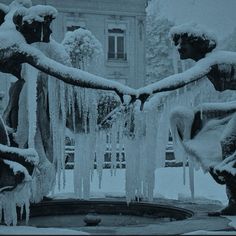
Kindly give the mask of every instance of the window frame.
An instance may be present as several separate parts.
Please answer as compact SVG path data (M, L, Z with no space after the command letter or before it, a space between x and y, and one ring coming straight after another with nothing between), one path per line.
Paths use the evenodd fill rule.
M120 30L124 32L109 32L110 31L114 30L112 31L118 30L118 29L108 29L108 47L107 58L109 60L122 60L126 61L127 59L126 46L126 42L125 31L121 29L119 29ZM110 37L113 37L114 43L114 52L111 52L110 49ZM119 52L118 48L119 50L118 38L122 38L123 47L122 51ZM109 55L114 54L114 56L112 57ZM120 53L123 56L119 56Z
M128 41L129 43L128 34L129 30L128 29L128 22L119 20L107 20L106 23L106 35L105 33L106 41L105 39L106 45L106 60L109 66L110 65L113 63L116 63L113 65L124 64L124 63L127 64L128 62ZM117 38L119 37L123 37L123 53L122 51L123 57L121 58L120 59L117 55L117 51L119 53L117 45ZM114 43L115 45L114 54L116 54L114 57L115 58L109 57L109 53L113 53L109 51L109 36L114 36ZM115 29L116 30L120 30L120 32L108 32L113 30Z

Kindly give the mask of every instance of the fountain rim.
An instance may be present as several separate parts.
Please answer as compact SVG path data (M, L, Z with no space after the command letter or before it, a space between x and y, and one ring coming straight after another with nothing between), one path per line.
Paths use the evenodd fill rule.
M141 201L141 202L132 201L129 203L123 200L92 200L70 199L54 199L50 200L45 200L38 203L31 204L30 209L30 217L35 217L67 215L77 215L86 214L91 211L95 211L99 214L104 214L119 215L117 214L142 216L156 218L169 217L178 220L184 220L193 217L194 212L188 209L178 207L170 205L164 204L160 204L152 202Z

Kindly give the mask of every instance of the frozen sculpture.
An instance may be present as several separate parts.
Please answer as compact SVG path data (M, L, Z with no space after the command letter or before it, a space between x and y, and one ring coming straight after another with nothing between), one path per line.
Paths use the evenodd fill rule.
M0 4L0 36L1 40L0 53L0 71L14 75L18 81L11 87L9 103L0 122L0 208L4 222L8 225L17 225L16 206L21 207L21 213L25 210L28 221L30 202L40 202L54 187L57 173L58 185L64 184L64 142L66 127L74 131L75 147L74 186L76 197L89 200L90 188L90 180L94 170L94 158L96 157L96 169L101 183L104 156L107 146L111 152L111 170L115 173L116 165L116 154L126 150L126 202L141 198L151 201L153 197L155 170L165 164L165 151L170 127L174 138L176 158L185 164L188 158L189 166L190 188L194 196L193 175L193 168L201 165L205 171L209 171L219 183L225 183L230 191L235 172L234 163L235 95L227 89L234 90L234 71L231 66L236 63L236 53L213 50L217 41L199 28L182 26L173 29L171 36L178 47L182 59L191 58L197 61L196 65L182 73L176 74L158 82L136 90L120 84L71 67L70 61L63 47L51 39L50 24L58 12L52 6L32 6L30 0L15 0L8 6ZM122 104L98 124L98 116L96 90L113 91L119 96ZM198 39L203 39L207 46L200 54L193 50ZM229 213L234 213L234 194L229 197ZM183 44L185 38L181 35L193 36ZM186 107L175 110L177 104ZM201 145L202 140L208 145ZM217 103L223 99L225 103ZM170 116L171 123L167 122Z

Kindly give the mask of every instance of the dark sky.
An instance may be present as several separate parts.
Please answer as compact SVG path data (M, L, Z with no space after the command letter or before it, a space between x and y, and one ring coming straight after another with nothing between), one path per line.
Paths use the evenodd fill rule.
M156 2L160 1L161 10L161 14L166 15L169 19L174 20L176 24L180 24L185 23L190 21L205 25L210 29L214 31L220 39L226 37L236 26L236 13L235 15L236 7L236 0L153 0L154 2L153 6L150 11L156 11Z

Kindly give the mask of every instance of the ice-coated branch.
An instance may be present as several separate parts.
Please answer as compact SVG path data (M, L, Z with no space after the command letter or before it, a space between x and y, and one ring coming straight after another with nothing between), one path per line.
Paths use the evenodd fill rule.
M178 89L203 78L210 72L212 66L222 64L236 64L236 53L234 52L222 51L217 51L210 54L209 54L204 58L200 60L191 68L181 73L177 74L167 77L164 79L155 83L148 85L145 87L138 89L138 94L137 98L141 100L143 104L149 96L153 94L162 92L171 91Z
M203 116L209 114L209 113L214 114L221 112L223 114L228 114L236 112L236 103L235 101L231 101L229 102L225 102L209 103L205 103L201 104L195 108L195 111L199 111L201 112Z
M111 91L115 91L123 102L123 95L130 95L134 97L137 95L136 90L115 81L112 81L89 73L76 68L69 67L55 61L45 56L42 52L31 46L26 44L13 44L15 45L4 48L0 48L0 58L4 58L4 60L10 59L9 61L13 59L18 61L21 63L27 63L38 69L43 72L47 73L47 74L55 77L58 79L63 81L68 84L85 88L98 89Z
M227 51L218 51L207 55L206 57L198 61L195 66L189 69L184 72L167 77L162 80L146 86L137 90L138 94L132 101L138 98L141 102L141 111L144 104L151 95L158 93L176 90L201 79L206 79L207 74L211 71L212 66L222 64L226 64L231 65L236 64L236 53ZM201 106L201 111L204 113L215 112L213 111L220 112L218 111L227 112L235 112L236 103L229 103L229 105L221 104L205 104L205 108ZM110 113L103 121L104 123L111 119L115 115L113 114L121 111L121 107L120 107Z

